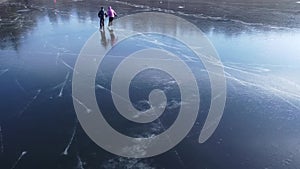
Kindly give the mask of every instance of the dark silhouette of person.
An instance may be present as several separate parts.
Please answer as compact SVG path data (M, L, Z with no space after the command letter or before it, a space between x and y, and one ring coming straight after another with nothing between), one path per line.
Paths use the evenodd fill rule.
M104 48L107 49L108 43L106 36L105 30L101 31L100 30L101 39L101 43Z
M107 18L107 14L104 10L104 7L101 7L100 11L98 12L98 16L100 20L100 30L104 30L104 21L106 16Z
M98 31L100 32L101 40L101 45L106 49L107 49L109 42L111 47L114 46L117 41L117 39L115 35L113 30L109 30L109 33L110 37L108 40L106 37L106 32L105 30L101 31L103 30Z
M30 7L29 6L29 0L24 0L25 5L23 6L26 8Z
M110 38L111 46L113 46L116 42L116 37L113 31L114 30L109 30L110 34Z

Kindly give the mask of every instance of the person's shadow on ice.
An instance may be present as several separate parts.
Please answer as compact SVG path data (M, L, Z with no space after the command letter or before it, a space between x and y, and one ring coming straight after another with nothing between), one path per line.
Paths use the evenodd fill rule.
M117 41L117 39L113 31L114 30L109 30L110 39L107 39L105 30L101 30L103 31L100 31L101 39L101 45L106 49L107 49L109 42L112 48L113 45L114 46Z
M104 29L103 31L100 31L101 37L101 45L106 49L107 49L108 43Z

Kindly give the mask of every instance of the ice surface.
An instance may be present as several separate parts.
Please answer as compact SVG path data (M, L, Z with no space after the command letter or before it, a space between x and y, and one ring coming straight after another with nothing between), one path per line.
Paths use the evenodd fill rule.
M151 3L144 3L148 5L142 5L134 3L134 1L114 1L120 4L122 4L130 6L137 8L145 9L148 11L155 11L168 13L175 14L183 16L196 18L201 19L205 19L215 21L231 22L236 23L242 24L246 26L259 26L266 27L274 29L289 29L288 27L275 25L269 24L267 24L263 22L249 22L239 19L237 19L226 17L226 13L222 16L215 16L204 14L200 12L192 13L191 12L192 9L197 10L197 8L192 6L187 9L189 10L183 11L176 11L176 8L173 8L168 5L164 5L163 7L152 7L156 5L151 6ZM198 6L202 5L205 6L208 4L210 5L214 5L214 3L207 2L199 2ZM183 9L186 7L181 5L176 7L179 9ZM191 6L194 3L189 3L188 1L184 3ZM233 3L229 3L227 4L231 4ZM167 3L169 3L168 0ZM162 5L162 0L161 3ZM295 2L298 3L300 2Z
M116 168L133 169L156 169L156 167L152 167L151 163L144 160L134 159L129 159L121 157L116 158L112 159L111 159L105 162L101 166L101 168L107 169Z
M130 159L113 155L95 145L79 126L73 124L75 114L72 101L77 101L88 114L92 112L87 103L73 96L69 89L71 82L77 57L86 41L94 32L98 32L99 21L96 15L99 5L99 1L42 1L32 0L27 4L8 2L1 4L0 32L1 36L0 47L0 121L0 154L5 160L0 168L45 168L87 168L170 168L174 169L213 168L282 168L298 168L300 156L299 130L300 126L300 87L299 46L300 42L299 19L299 2L295 1L283 2L279 1L269 4L265 1L253 1L250 5L245 1L220 3L204 1L159 1L103 1L103 6L113 5L120 17L137 12L153 11L177 15L195 24L209 37L224 64L228 95L225 111L219 127L210 140L204 144L198 144L197 139L209 108L209 102L219 97L211 98L207 70L200 63L197 57L193 57L181 50L181 46L143 34L136 39L141 43L134 44L135 47L147 48L149 44L176 51L195 73L201 94L201 107L195 126L184 140L179 145L162 155L148 159ZM175 88L176 80L169 78L164 79L158 74L148 74L141 79L144 83L133 86L130 95L134 101L134 108L145 111L149 106L148 96L142 96L146 87L159 88L173 97L168 100L166 107L167 117L175 117L178 109L189 102L181 102ZM133 32L132 27L147 23L147 21L130 20L126 23L122 23L115 19L113 31L106 30L99 34L98 49L108 50L112 47L116 50L120 29L125 35ZM147 126L125 125L121 122L114 125L134 137L151 137L166 130L173 123L163 117ZM110 64L119 62L124 58L123 53L118 51L105 56L107 71L99 69L95 85L96 94L117 95L109 89L109 79L113 72ZM162 30L173 33L179 40L183 32L191 35L191 39L196 40L192 32L186 32L186 28L165 25L153 25L146 31ZM126 147L119 151L129 151L133 153L144 153L145 147L154 143L149 140L145 145ZM100 107L102 111L112 113L110 109ZM64 163L72 163L72 167L64 167ZM20 155L20 148L27 148ZM127 44L125 49L130 48L132 44ZM49 141L39 139L49 137ZM30 151L30 156L23 158ZM29 161L20 163L21 159ZM193 46L201 50L201 46ZM65 155L58 161L61 154ZM94 55L95 62L98 56ZM104 101L112 99L108 97ZM19 155L17 160L15 154Z
M261 92L265 94L271 94L281 98L284 101L288 103L299 110L300 106L298 103L300 103L300 85L293 81L287 79L283 77L270 75L269 69L265 68L259 68L261 67L255 68L256 67L248 69L250 70L245 69L245 66L240 67L240 68L236 65L232 66L226 66L226 69L229 70L234 73L231 74L227 72L226 71L227 79L233 80L240 84L241 85L248 87L252 87L257 88L262 90ZM252 70L257 71L259 72L253 74ZM261 74L264 73L267 72L266 74ZM299 105L294 105L297 103ZM235 76L232 74L236 74ZM295 104L293 103L291 102L295 102Z
M1 125L0 126L0 150L2 154L4 151L4 146L3 137L3 133Z

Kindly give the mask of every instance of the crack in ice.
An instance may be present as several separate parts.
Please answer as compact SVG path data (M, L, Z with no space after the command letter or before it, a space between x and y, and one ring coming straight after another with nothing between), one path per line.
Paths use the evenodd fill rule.
M77 123L76 123L73 129L73 132L69 142L67 146L62 154L64 155L68 155L68 151L74 139L77 129Z
M27 152L25 151L23 151L20 156L19 156L17 160L13 165L11 168L11 169L15 169L20 160L24 157L23 156L27 154Z
M91 113L93 111L90 109L83 103L78 99L72 95L72 98L76 101L82 106L85 108L87 113Z
M77 158L78 162L76 168L77 169L84 169L83 165L84 163L81 159L79 155L77 153Z
M74 70L74 68L68 64L62 59L59 60L62 62L63 66L64 65L68 68L72 70L73 72Z
M121 98L122 99L123 99L127 102L131 104L131 102L119 95L108 89L101 85L97 84L96 87L98 87L100 89L105 90L111 92L111 94L113 94ZM126 147L122 150L124 151L128 151L132 150L132 148L136 149L135 150L136 152L138 148L138 152L136 153L142 153L141 151L143 151L143 148L144 147ZM181 165L185 168L185 165L177 150L174 150L175 153ZM163 124L159 118L157 118L158 120L159 125L164 129L165 132L166 128ZM170 143L172 142L169 136L168 139ZM143 145L146 146L148 145ZM142 150L140 149L141 148L142 148Z
M68 72L65 78L65 80L62 84L62 88L61 86L60 92L58 96L58 97L62 97L63 91L69 78L70 72Z
M8 69L3 69L5 70L0 70L0 76L1 76L10 70Z
M21 90L23 93L27 93L25 89L20 83L18 80L19 79L15 79L15 81L17 85Z
M242 70L239 68L235 66L236 67L228 67L228 66L225 68L238 72L241 77L253 77L246 80L239 78L235 77L231 74L227 72L225 72L226 76L226 78L233 80L246 87L254 87L276 96L291 106L297 109L298 110L300 110L300 106L292 102L295 101L299 102L300 98L300 85L296 83L285 78L279 77L275 77L267 75L263 75L257 74L247 71L247 69ZM280 84L284 84L285 85L280 85ZM247 76L242 76L245 75Z
M98 87L100 89L105 90L111 93L111 94L116 96L120 98L128 103L132 104L131 103L131 102L127 100L127 99L120 95L119 95L116 93L107 88L104 87L104 86L97 84L96 87Z
M31 100L32 101L28 102L22 110L21 112L20 110L19 116L23 116L22 115L30 106L37 98L39 94L40 94L42 90L40 89L38 89L36 94L35 95Z

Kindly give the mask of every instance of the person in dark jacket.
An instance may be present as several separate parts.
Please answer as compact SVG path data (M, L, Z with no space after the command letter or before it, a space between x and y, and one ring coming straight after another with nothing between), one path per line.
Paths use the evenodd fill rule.
M104 20L106 16L107 18L107 14L104 10L104 7L101 7L100 11L98 12L98 16L100 19L100 30L104 30Z

